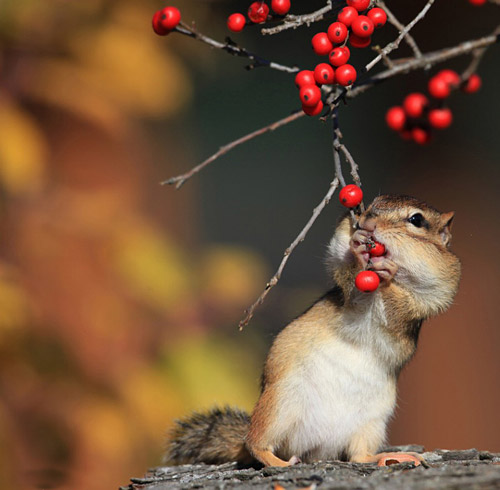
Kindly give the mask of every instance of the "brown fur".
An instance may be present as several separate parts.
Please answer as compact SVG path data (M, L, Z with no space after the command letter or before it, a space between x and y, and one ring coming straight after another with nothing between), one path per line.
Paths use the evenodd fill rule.
M246 449L244 441L250 425L250 418L247 413L235 408L225 407L221 408L214 408L206 413L194 413L190 416L181 420L177 420L174 427L169 434L169 442L164 461L168 464L180 464L204 462L210 464L219 464L231 461L237 461L244 464L251 463L253 459Z

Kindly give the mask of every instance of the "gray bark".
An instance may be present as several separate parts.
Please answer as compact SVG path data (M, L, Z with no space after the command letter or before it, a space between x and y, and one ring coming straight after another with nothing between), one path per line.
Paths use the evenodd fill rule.
M238 468L236 464L210 465L201 464L153 468L142 478L133 478L130 484L121 490L165 490L205 488L210 489L237 489L241 490L274 489L274 485L280 485L287 490L309 488L353 490L376 489L403 489L408 490L439 489L456 489L479 490L500 489L500 454L471 449L457 451L439 450L422 453L427 463L423 466L414 467L412 463L395 464L387 467L378 467L374 464L358 464L334 461L303 464L285 468ZM422 446L400 446L385 449L393 451L408 451L423 452Z

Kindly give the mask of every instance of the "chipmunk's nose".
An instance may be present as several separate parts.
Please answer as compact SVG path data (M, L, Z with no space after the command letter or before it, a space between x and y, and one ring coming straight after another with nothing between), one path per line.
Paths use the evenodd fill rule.
M371 232L375 231L376 227L376 221L374 218L370 217L361 217L359 222L359 226L360 228L365 230Z

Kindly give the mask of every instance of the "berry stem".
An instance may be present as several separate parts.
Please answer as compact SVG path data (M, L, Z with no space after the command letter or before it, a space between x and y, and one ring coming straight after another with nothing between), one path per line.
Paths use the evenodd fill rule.
M193 27L189 27L186 23L181 22L177 27L175 31L204 43L233 55L243 57L250 59L253 63L246 68L251 69L259 67L268 67L282 72L295 73L299 71L299 69L296 65L292 67L282 64L267 60L254 53L250 52L244 48L239 46L229 38L227 38L225 43L220 42L201 33Z
M424 18L430 8L434 4L435 0L428 0L424 7L411 22L404 27L401 31L399 35L396 40L390 43L369 63L365 67L366 72L370 71L373 67L383 59L383 56L387 56L389 53L398 48L401 42L407 35L410 31L418 22ZM421 59L422 57L420 52L420 57L416 57L416 59Z
M300 15L293 15L289 14L283 18L283 23L273 27L262 28L260 32L264 35L271 35L279 33L289 29L294 29L300 26L304 25L308 26L313 23L324 19L328 13L333 11L334 8L331 0L327 0L326 5L323 7L311 13Z
M252 132L245 135L223 146L215 153L186 173L173 177L161 182L161 185L175 185L176 189L178 189L189 179L217 159L236 147L266 133L273 131L294 121L306 115L302 110L299 110L294 112L290 115Z
M401 32L406 28L397 18L389 8L388 8L383 0L379 0L376 2L379 7L383 8L387 15L388 21L397 29ZM419 48L415 40L408 31L404 36L405 41L413 51L416 58L422 57L422 53Z
M249 322L253 316L257 307L262 304L264 300L272 288L276 286L281 277L283 271L291 254L299 244L303 241L317 219L324 209L328 204L339 185L339 180L336 176L330 184L327 192L318 205L314 209L312 215L306 224L290 245L285 250L279 266L276 272L266 285L265 289L257 299L246 311L246 315L239 323L239 330L241 331Z

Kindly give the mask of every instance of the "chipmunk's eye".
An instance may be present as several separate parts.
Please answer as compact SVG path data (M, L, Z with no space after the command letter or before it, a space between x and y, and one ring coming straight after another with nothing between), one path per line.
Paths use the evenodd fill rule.
M420 228L424 225L425 221L425 220L422 214L420 213L415 213L415 214L411 216L408 220L411 224L418 228Z

